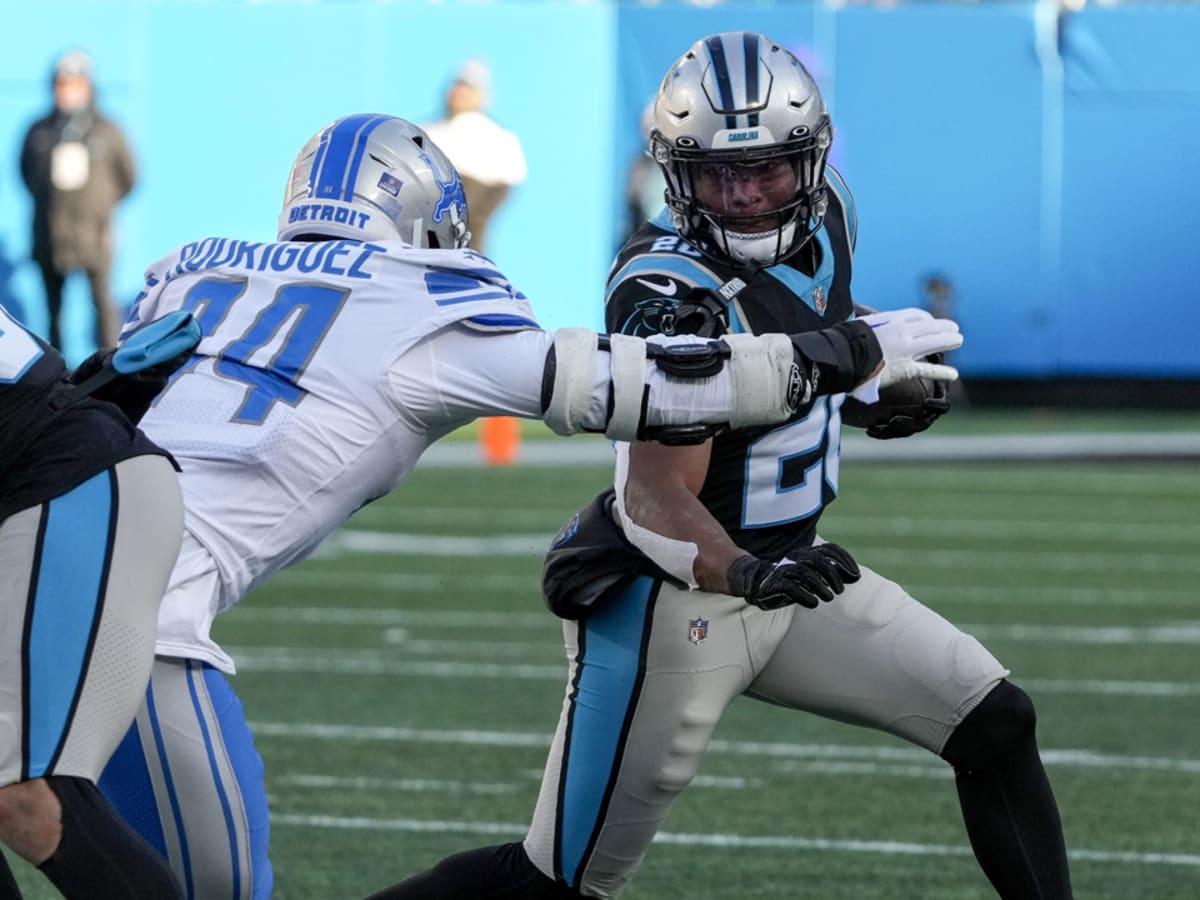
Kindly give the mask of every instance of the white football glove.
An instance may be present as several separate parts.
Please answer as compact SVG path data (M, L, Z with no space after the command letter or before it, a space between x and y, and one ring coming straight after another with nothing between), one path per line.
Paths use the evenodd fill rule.
M880 345L885 364L879 376L878 387L886 387L897 382L916 377L948 382L958 380L958 371L951 366L928 362L921 358L934 353L945 352L956 349L962 345L963 339L957 323L950 319L936 318L923 309L908 308L863 316L860 320L869 324Z

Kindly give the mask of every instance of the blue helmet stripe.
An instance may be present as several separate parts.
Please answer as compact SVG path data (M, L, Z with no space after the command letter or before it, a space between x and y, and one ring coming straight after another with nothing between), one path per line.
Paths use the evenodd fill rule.
M364 127L361 133L356 140L356 146L353 159L348 172L342 197L346 201L351 201L362 159L365 153L367 142L367 136L389 117L383 116L378 116Z
M346 117L335 124L326 134L310 175L309 196L328 199L333 198L349 200L352 195L354 182L365 148L365 138L388 117L384 116L361 114Z
M722 107L726 113L726 127L731 129L737 127L736 116L727 112L735 107L733 97L732 86L730 82L728 66L722 41L719 36L715 36L706 41L706 47L713 64L713 68L719 91Z
M325 156L329 146L330 137L333 129L331 128L326 129L321 136L321 140L309 171L309 175L307 196L313 198L317 179L324 163Z
M746 82L746 107L752 107L759 103L759 86L758 82L759 66L759 35L747 31L743 36L743 46ZM748 127L756 127L759 123L759 114L755 112L748 114Z

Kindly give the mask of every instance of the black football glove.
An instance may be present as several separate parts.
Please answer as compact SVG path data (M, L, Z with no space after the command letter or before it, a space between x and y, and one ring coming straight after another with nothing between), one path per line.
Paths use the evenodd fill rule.
M911 408L898 411L885 421L871 425L865 430L869 437L881 440L908 437L921 432L932 426L934 422L950 409L950 402L947 382L921 379L927 390L927 396ZM938 364L943 363L944 355L938 353L929 355L928 361Z
M779 609L790 604L797 604L811 609L841 593L846 584L857 582L861 576L860 569L848 552L832 542L791 551L781 560L763 560L749 554L739 557L731 563L727 575L730 595L743 597L750 604L765 610Z

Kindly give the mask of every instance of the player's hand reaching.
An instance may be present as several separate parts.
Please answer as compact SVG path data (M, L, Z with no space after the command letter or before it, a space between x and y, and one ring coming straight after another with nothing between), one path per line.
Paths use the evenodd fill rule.
M822 601L829 601L844 590L846 584L857 582L861 576L860 569L848 552L836 544L826 543L807 548L793 550L780 560L763 560L749 554L737 558L730 565L727 575L729 595L743 597L749 603L762 609L771 610L794 604L814 609Z

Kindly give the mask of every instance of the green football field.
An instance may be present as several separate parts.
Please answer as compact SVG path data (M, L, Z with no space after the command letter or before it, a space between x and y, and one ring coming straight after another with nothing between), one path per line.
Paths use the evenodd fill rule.
M540 603L539 555L563 519L611 478L610 467L422 468L393 495L361 511L311 560L281 575L218 623L217 636L240 662L236 684L267 765L278 899L357 898L466 847L519 839L529 818L565 686L560 627ZM846 461L841 468L842 496L826 516L822 532L984 641L1038 703L1040 745L1064 816L1078 898L1200 898L1200 480L1195 463L869 464ZM675 808L628 897L643 900L992 898L969 851L948 768L929 754L886 736L742 699L730 707L695 782ZM23 885L37 881L21 867Z

